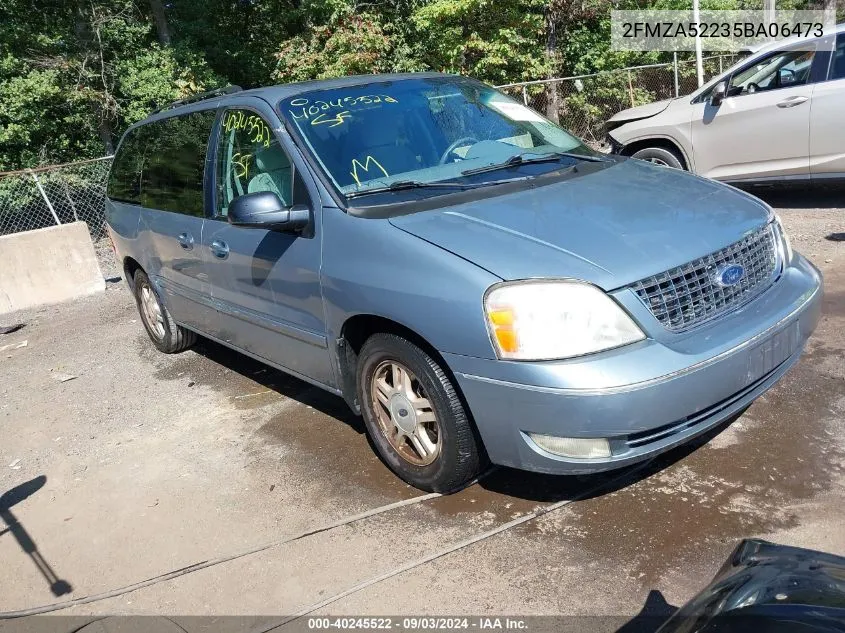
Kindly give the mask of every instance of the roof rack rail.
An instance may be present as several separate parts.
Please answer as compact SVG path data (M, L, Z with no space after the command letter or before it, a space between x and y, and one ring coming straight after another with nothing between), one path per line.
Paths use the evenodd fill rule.
M156 109L151 113L154 114L181 106L197 102L216 97L239 92L243 90L240 86L233 85L228 86L192 95L183 99L175 101L169 104Z

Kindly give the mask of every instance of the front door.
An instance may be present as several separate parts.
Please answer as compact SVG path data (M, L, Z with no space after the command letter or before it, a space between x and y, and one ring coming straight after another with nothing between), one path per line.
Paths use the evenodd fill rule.
M696 104L691 121L691 132L696 172L703 176L723 180L802 178L809 178L809 130L812 87L810 80L814 52L805 50L780 50L760 59L733 74L730 79L726 96L719 106L711 106L708 102Z
M214 216L205 222L202 239L203 251L211 286L211 293L218 315L212 336L320 383L334 385L328 350L320 282L321 245L319 203L307 190L304 179L279 139L281 123L268 107L256 99L254 104L227 109L222 115L216 151ZM235 197L266 191L276 193L285 205L306 204L312 211L312 224L302 233L289 233L231 226L227 220L228 205Z

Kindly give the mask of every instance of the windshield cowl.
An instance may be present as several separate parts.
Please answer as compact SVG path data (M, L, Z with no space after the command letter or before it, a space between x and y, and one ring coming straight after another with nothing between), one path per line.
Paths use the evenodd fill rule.
M349 193L345 196L349 199L375 194L402 191L412 189L439 189L445 191L464 191L481 187L492 186L517 181L526 180L528 177L518 177L490 181L474 182L432 182L410 181L396 181L385 187L375 187Z

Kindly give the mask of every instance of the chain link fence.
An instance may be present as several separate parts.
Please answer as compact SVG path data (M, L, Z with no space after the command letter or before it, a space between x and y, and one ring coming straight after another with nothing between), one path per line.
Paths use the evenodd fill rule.
M695 60L676 60L670 63L639 66L585 75L510 84L496 87L502 92L523 101L527 105L551 118L593 147L598 148L604 143L605 123L611 116L627 108L692 93L698 87ZM738 58L732 55L707 57L703 61L705 82L733 64Z
M78 221L86 222L104 274L114 268L113 255L107 237L104 213L105 188L112 157L108 156L91 160L13 172L0 173L0 235L4 235Z

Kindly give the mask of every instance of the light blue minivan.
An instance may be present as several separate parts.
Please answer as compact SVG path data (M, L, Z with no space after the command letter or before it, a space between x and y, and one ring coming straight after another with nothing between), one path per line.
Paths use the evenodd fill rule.
M821 274L792 248L777 218L764 202L729 186L634 159L599 154L529 108L474 80L435 73L363 76L241 91L232 88L171 106L128 129L117 151L108 185L107 217L111 236L146 329L156 347L167 354L186 349L200 334L339 395L361 416L382 460L404 480L424 490L449 491L474 477L486 461L546 473L588 473L625 466L688 441L739 412L778 381L797 360L820 315Z

